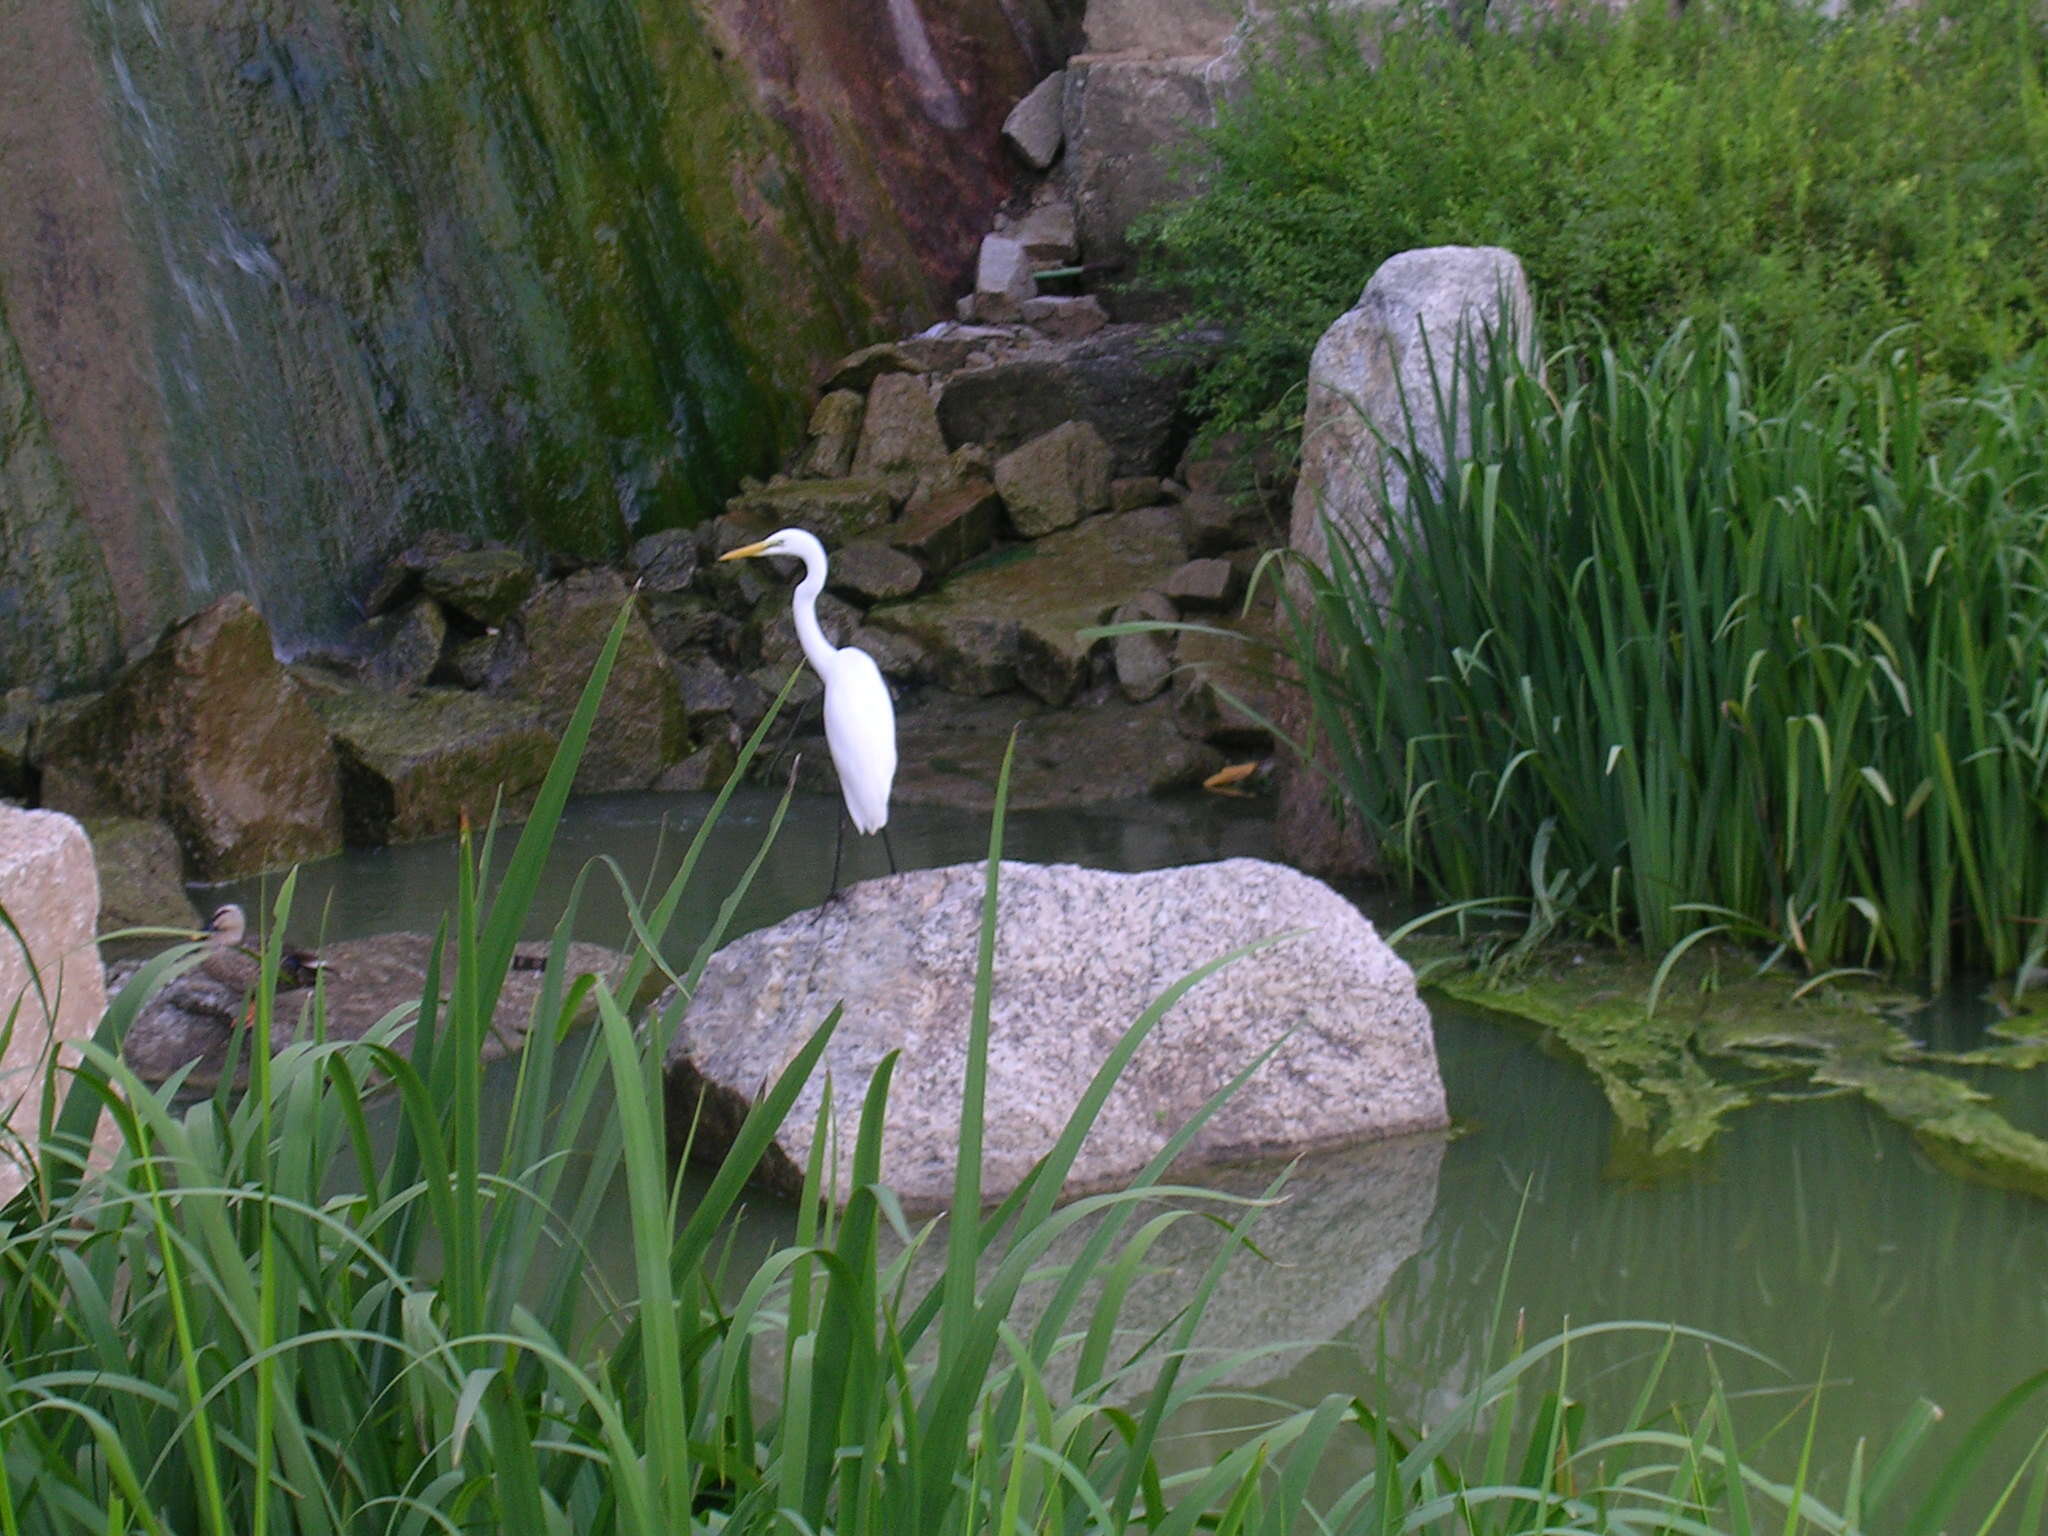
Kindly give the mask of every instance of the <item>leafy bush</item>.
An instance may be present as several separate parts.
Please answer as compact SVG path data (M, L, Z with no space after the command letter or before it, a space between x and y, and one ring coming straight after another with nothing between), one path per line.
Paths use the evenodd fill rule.
M1444 904L1514 894L1578 931L1667 948L1701 932L1725 931L1785 947L1812 969L1871 963L1941 983L1962 968L2030 971L2048 950L2048 371L1954 398L1925 398L1910 360L1898 356L1800 386L1787 374L1760 379L1728 334L1681 332L1645 365L1611 351L1563 360L1581 379L1556 396L1542 381L1501 367L1469 379L1472 455L1449 483L1413 473L1408 511L1379 552L1333 546L1331 574L1312 573L1292 642L1349 797L1395 868Z
M1868 6L1838 22L1803 0L1696 0L1675 18L1665 0L1642 0L1616 18L1596 8L1517 28L1462 31L1425 8L1343 23L1325 14L1263 61L1207 141L1215 159L1210 190L1150 225L1164 275L1185 288L1199 317L1232 327L1235 343L1203 387L1221 426L1278 422L1316 339L1387 255L1433 244L1501 244L1519 253L1558 341L1585 342L1595 326L1624 343L1651 345L1681 318L1735 323L1760 361L1853 358L1884 330L1911 323L1909 346L1926 366L1965 381L2026 351L2048 329L2047 33L2026 0Z

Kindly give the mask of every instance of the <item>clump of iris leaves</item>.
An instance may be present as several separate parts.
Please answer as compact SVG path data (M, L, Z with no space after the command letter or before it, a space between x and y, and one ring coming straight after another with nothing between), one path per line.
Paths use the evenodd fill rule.
M2010 1471L1986 1474L1995 1442L2048 1388L2048 1372L1997 1403L1914 1489L1901 1479L1934 1418L1924 1404L1876 1454L1830 1472L1833 1503L1814 1495L1818 1385L1759 1433L1720 1384L1676 1407L1665 1379L1675 1353L1741 1347L1654 1323L1598 1325L1511 1347L1424 1430L1396 1422L1368 1380L1300 1410L1225 1385L1251 1355L1192 1348L1201 1311L1228 1263L1256 1263L1260 1201L1165 1184L1166 1170L1222 1094L1126 1190L1059 1205L1060 1185L1122 1064L1176 997L1232 955L1180 981L1134 1022L1044 1161L999 1207L980 1203L980 1149L1002 812L993 818L953 1216L912 1228L889 1191L880 1152L889 1065L861 1086L850 1189L812 1161L792 1240L751 1261L730 1240L744 1185L832 1035L836 1009L754 1107L707 1181L693 1183L664 1135L664 1060L675 1017L628 1015L651 977L692 986L776 833L732 890L697 893L701 830L665 890L627 897L635 943L620 983L567 974L579 896L562 913L509 1109L488 1104L481 1049L628 615L622 614L501 879L486 889L494 833L463 847L442 972L363 1040L326 1039L319 998L288 1044L248 1052L247 1083L185 1105L127 1071L118 1045L145 998L198 955L189 945L152 960L116 997L101 1029L34 1104L34 1182L0 1210L0 1529L6 1536L527 1533L1117 1533L1468 1532L1939 1531L1970 1497L1986 1530L2048 1520L2048 1456L2036 1442ZM1211 1258L1164 1329L1124 1317L1124 1298L1165 1229L1188 1221L1213 1234ZM1624 1423L1597 1426L1573 1393L1579 1341L1634 1333L1641 1388ZM1227 1397L1244 1428L1236 1447L1192 1467L1164 1452L1185 1416ZM720 920L689 956L666 953L671 920L685 901L718 908ZM243 1046L273 1028L274 936ZM282 935L292 895L286 880L270 928ZM1027 1280L1041 1292L1030 1314L1013 1306Z

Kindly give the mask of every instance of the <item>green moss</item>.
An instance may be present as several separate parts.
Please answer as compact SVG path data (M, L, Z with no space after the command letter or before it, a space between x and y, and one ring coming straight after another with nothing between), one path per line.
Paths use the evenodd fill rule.
M1907 1129L1935 1160L1965 1176L2048 1199L2048 1142L2010 1124L1986 1095L1945 1070L1958 1066L2027 1069L2048 1061L2048 1040L2006 1029L2007 1041L1965 1053L1927 1052L1903 1027L1922 1000L1851 977L1816 983L1775 971L1758 974L1750 957L1701 945L1681 957L1659 981L1657 963L1636 953L1546 950L1511 974L1464 964L1426 945L1414 947L1429 984L1462 1002L1500 1011L1535 1026L1594 1073L1616 1115L1614 1161L1618 1172L1653 1175L1698 1157L1731 1114L1761 1099L1852 1092Z

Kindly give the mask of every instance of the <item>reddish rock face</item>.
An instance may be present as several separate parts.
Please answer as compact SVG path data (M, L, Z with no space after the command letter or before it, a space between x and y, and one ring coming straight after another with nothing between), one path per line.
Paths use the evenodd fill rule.
M1064 58L1074 31L1062 0L709 0L708 8L746 66L763 110L789 133L803 157L802 174L811 196L831 212L839 235L857 250L863 289L886 296L907 255L925 275L930 305L940 306L968 286L975 249L993 208L1007 195L1018 169L1000 142L1003 120L1017 101Z

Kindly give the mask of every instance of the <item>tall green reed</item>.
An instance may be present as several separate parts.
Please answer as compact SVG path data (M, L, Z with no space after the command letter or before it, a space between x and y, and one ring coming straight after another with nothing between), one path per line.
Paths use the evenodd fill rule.
M1973 393L1928 399L1904 355L1881 355L1810 381L1758 376L1731 333L1680 330L1644 362L1604 349L1553 358L1560 391L1502 364L1464 372L1471 454L1447 479L1413 466L1409 504L1380 548L1353 547L1333 532L1330 570L1305 573L1307 597L1292 605L1293 646L1349 802L1379 840L1387 864L1439 902L1519 896L1578 932L1668 949L1715 930L1785 949L1811 969L1868 965L1941 983L1963 968L2016 972L2040 962L2048 925L2048 379L2036 370Z
M1177 1420L1240 1363L1192 1348L1201 1308L1227 1263L1245 1261L1260 1206L1160 1182L1227 1090L1177 1133L1131 1189L1059 1205L1060 1187L1120 1068L1178 996L1231 955L1178 982L1133 1024L1033 1176L991 1211L980 1205L978 1093L963 1098L959 1200L944 1237L908 1226L888 1188L879 1150L890 1064L865 1086L850 1190L832 1190L814 1161L792 1241L745 1274L725 1273L732 1222L748 1178L833 1033L834 1013L761 1098L690 1208L664 1132L663 1062L675 1015L632 1021L623 1001L656 968L690 991L739 899L729 892L711 936L673 970L660 948L669 919L692 894L704 829L659 897L631 908L638 946L621 985L567 975L575 895L553 933L540 1006L505 1110L486 1107L480 1048L623 626L609 644L496 889L482 889L496 831L465 840L444 971L361 1041L326 1040L320 1016L287 1048L251 1050L248 1084L182 1107L125 1070L118 1043L150 990L195 953L167 951L121 994L38 1138L43 1177L0 1213L0 1533L277 1533L1088 1532L1222 1533L1746 1529L1763 1509L1787 1529L1848 1530L1855 1522L1741 1463L1725 1396L1710 1397L1696 1426L1640 1425L1595 1439L1569 1398L1570 1332L1511 1357L1426 1436L1402 1430L1358 1393L1278 1415L1208 1464L1175 1471L1160 1453ZM1133 1340L1121 1306L1154 1241L1175 1222L1214 1220L1218 1246L1177 1321ZM986 1041L1002 820L992 826L974 1034ZM1376 1456L1375 1472L1320 1506L1309 1497L1317 1469L1347 1443ZM111 1164L93 1169L86 1152L101 1115L121 1132ZM294 882L280 890L264 969L273 974ZM274 1002L264 981L248 1038L266 1040ZM615 1283L602 1251L624 1238L631 1277ZM1050 1293L1032 1321L1014 1307L1027 1283ZM934 1281L914 1267L924 1249L943 1255ZM2027 1484L2037 1526L2046 1479Z

